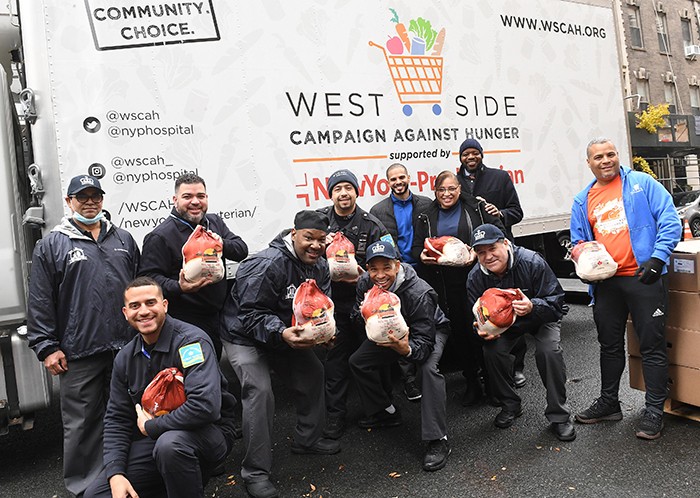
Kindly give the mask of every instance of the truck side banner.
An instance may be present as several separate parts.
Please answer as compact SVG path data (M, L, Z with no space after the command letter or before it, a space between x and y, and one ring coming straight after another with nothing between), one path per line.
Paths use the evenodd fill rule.
M63 193L71 176L87 172L102 179L106 206L115 222L140 240L171 212L174 180L183 173L194 172L206 179L211 212L218 213L255 251L265 247L278 231L290 226L297 210L328 205L327 176L340 167L352 170L360 181L360 206L367 210L390 191L384 174L388 165L398 162L408 166L414 192L432 196L432 180L441 170L459 168L458 147L465 138L476 138L483 144L486 166L507 170L516 185L527 218L522 227L537 227L533 220L559 217L566 228L572 197L593 177L585 164L585 146L591 138L603 135L615 141L626 159L627 138L612 8L559 0L520 2L497 0L487 2L367 0L322 2L265 0L256 2L200 1L85 0L81 2L43 1L21 2L27 84L37 95L38 120L33 131L35 159L48 183L59 182ZM47 229L59 222L64 204L59 197L48 208Z

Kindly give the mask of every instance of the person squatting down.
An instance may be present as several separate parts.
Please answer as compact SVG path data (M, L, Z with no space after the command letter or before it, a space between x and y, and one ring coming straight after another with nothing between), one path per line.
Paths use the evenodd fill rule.
M350 358L350 366L357 384L365 416L358 421L360 428L371 429L401 425L401 415L382 384L381 368L396 362L403 358L415 364L422 376L421 424L422 440L429 442L423 461L423 468L427 471L435 471L443 468L451 451L447 441L445 378L437 368L449 333L449 322L439 307L437 294L426 282L419 278L411 265L399 261L397 252L390 242L378 241L369 246L367 252L367 271L359 278L357 286L357 300L353 315L356 320L361 320L360 307L367 292L375 285L400 297L401 313L409 328L408 334L399 339L392 335L388 335L389 343L376 343L366 338Z
M125 497L129 496L181 498L204 497L204 489L213 469L223 464L233 445L235 399L227 390L227 383L221 372L211 339L201 329L167 315L168 305L157 282L149 277L139 277L128 284L124 293L123 315L137 335L116 355L110 388L110 398L105 415L104 446L104 469L86 491L85 498ZM182 374L185 397L184 403L168 413L155 416L142 408L142 397L148 385L160 371L174 366Z
M385 226L394 240L394 244L397 248L402 262L408 263L415 269L419 262L412 257L412 248L414 236L414 228L418 223L420 214L433 202L427 197L416 194L410 191L411 178L405 166L399 163L394 163L387 168L386 176L391 192L388 197L378 202L370 209L370 213L377 217ZM401 357L398 362L404 386L404 393L409 401L418 401L421 397L421 392L416 379L417 371L416 364Z
M513 425L515 419L523 414L522 402L513 385L514 348L524 333L532 334L536 344L535 358L539 374L547 393L545 414L557 438L562 441L573 441L576 435L566 400L566 370L560 340L561 320L568 310L564 300L564 292L553 271L539 254L528 249L516 246L507 239L503 231L494 225L484 224L474 230L472 243L479 262L470 272L467 284L469 310L488 288L519 289L522 295L520 299L512 301L512 305L516 318L512 326L500 335L490 335L486 332L478 332L486 341L484 345L484 359L492 392L502 405L502 409L493 422L497 427L505 429Z

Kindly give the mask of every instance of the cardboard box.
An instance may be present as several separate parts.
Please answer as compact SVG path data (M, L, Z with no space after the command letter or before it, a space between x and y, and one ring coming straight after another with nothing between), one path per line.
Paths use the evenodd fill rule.
M695 330L682 329L674 327L667 327L665 330L669 363L694 368L700 369L700 331ZM638 340L631 321L627 321L627 348L629 356L641 357Z
M700 240L681 241L673 251L668 267L668 284L670 290L674 290L690 292L700 292Z
M696 406L700 406L700 369L693 368L677 365L669 365L669 385L670 389L669 398L678 401ZM629 356L630 387L644 391L645 387L643 378L641 358Z
M691 330L700 331L700 293L695 292L669 291L668 302L668 306L666 316L666 326Z

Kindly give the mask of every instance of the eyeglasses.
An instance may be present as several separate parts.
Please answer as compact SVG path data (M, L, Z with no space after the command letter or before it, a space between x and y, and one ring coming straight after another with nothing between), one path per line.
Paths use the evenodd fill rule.
M449 187L441 187L436 189L436 192L440 194L449 193L451 194L456 192L456 191L460 188L455 186L451 186Z
M76 194L71 197L75 199L81 204L85 204L88 200L92 200L95 204L103 201L103 194L98 192L91 195L80 193Z

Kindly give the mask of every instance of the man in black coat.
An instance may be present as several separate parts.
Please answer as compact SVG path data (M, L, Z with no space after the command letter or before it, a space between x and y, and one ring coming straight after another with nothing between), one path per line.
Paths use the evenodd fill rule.
M366 416L357 421L361 428L369 429L398 426L401 422L401 416L383 387L381 368L403 358L415 364L422 374L423 395L421 401L421 419L422 439L429 442L423 462L424 471L435 471L443 468L451 451L447 441L445 378L437 368L449 333L449 322L439 307L437 294L426 282L419 278L411 266L400 262L393 244L381 241L368 246L367 271L359 279L357 289L357 299L354 315L360 321L360 308L365 295L374 285L398 295L401 303L401 313L409 328L409 333L400 339L389 334L389 343L379 344L366 339L350 359L350 365L356 381Z
M102 464L103 420L109 394L108 387L114 356L133 336L120 311L122 304L121 294L125 285L134 278L139 262L138 246L130 234L109 221L102 210L104 193L98 179L87 175L79 175L70 180L65 201L72 215L65 218L35 245L29 284L27 325L29 344L51 375L58 376L60 383L60 403L63 427L63 473L66 490L79 497L99 473Z
M568 310L564 300L564 292L555 275L539 253L513 245L500 229L490 224L484 224L474 229L472 246L477 255L478 263L470 272L467 283L468 305L470 310L486 290L492 288L520 290L523 296L512 303L516 319L513 325L500 335L491 335L481 330L477 331L486 341L483 347L484 358L492 391L502 403L503 408L493 422L499 428L508 428L523 414L521 400L513 386L514 347L525 333L531 334L536 343L535 357L538 370L547 392L547 405L545 413L557 438L562 441L573 441L576 436L566 401L566 370L560 340L561 320Z
M337 335L334 346L328 351L325 364L327 419L325 434L328 438L339 439L345 431L345 419L347 412L346 400L351 379L351 375L348 361L350 356L359 346L362 340L362 334L353 323L350 317L355 302L356 280L333 281L331 285L334 304L337 329ZM373 215L360 208L357 204L359 193L359 184L356 176L349 170L342 169L333 173L327 180L327 190L333 204L318 210L329 218L328 238L329 242L337 232L342 232L354 246L356 259L360 270L364 268L367 248L370 244L379 240L392 241L391 236L381 222Z
M410 176L405 166L399 163L394 163L387 168L386 176L391 192L389 196L376 204L370 209L370 213L376 216L384 225L392 236L400 254L401 261L409 264L415 268L418 263L411 254L414 235L414 228L417 224L419 215L425 211L432 201L427 197L412 193L410 189ZM400 359L398 363L401 371L404 385L404 392L409 401L418 401L421 397L421 392L416 382L416 367L414 363Z
M330 277L325 254L328 217L316 211L300 211L295 217L293 229L283 231L270 244L268 248L257 253L241 263L236 274L236 280L224 307L224 325L223 344L229 361L241 383L242 425L245 450L241 473L248 493L255 498L271 498L279 495L271 480L274 401L271 378L273 367L293 392L297 415L297 422L291 445L291 452L301 454L333 454L340 451L339 442L323 437L325 419L324 374L323 365L313 350L314 340L301 335L302 326L292 324L293 300L298 287L308 279L314 279L322 292L330 296Z
M520 222L523 217L523 211L513 181L506 171L487 167L483 163L483 149L480 143L474 139L467 139L460 145L459 154L461 166L457 175L464 192L470 192L473 196L483 199L486 212L499 218L505 229L504 233L510 241L514 241L512 226ZM524 340L517 345L515 353L516 359L514 369L514 385L519 388L525 386L526 378L523 372L524 368L524 360L527 346Z
M139 275L146 275L157 281L163 289L164 294L170 303L169 315L197 326L202 329L211 337L218 357L221 357L220 322L220 312L226 298L228 288L226 278L214 283L210 278L202 277L192 282L184 278L182 248L196 227L200 225L220 237L223 244L223 254L224 260L242 261L248 254L248 248L244 241L232 232L218 215L208 213L208 197L204 180L195 174L187 174L177 177L175 184L174 207L169 217L144 238L143 253L139 269Z

